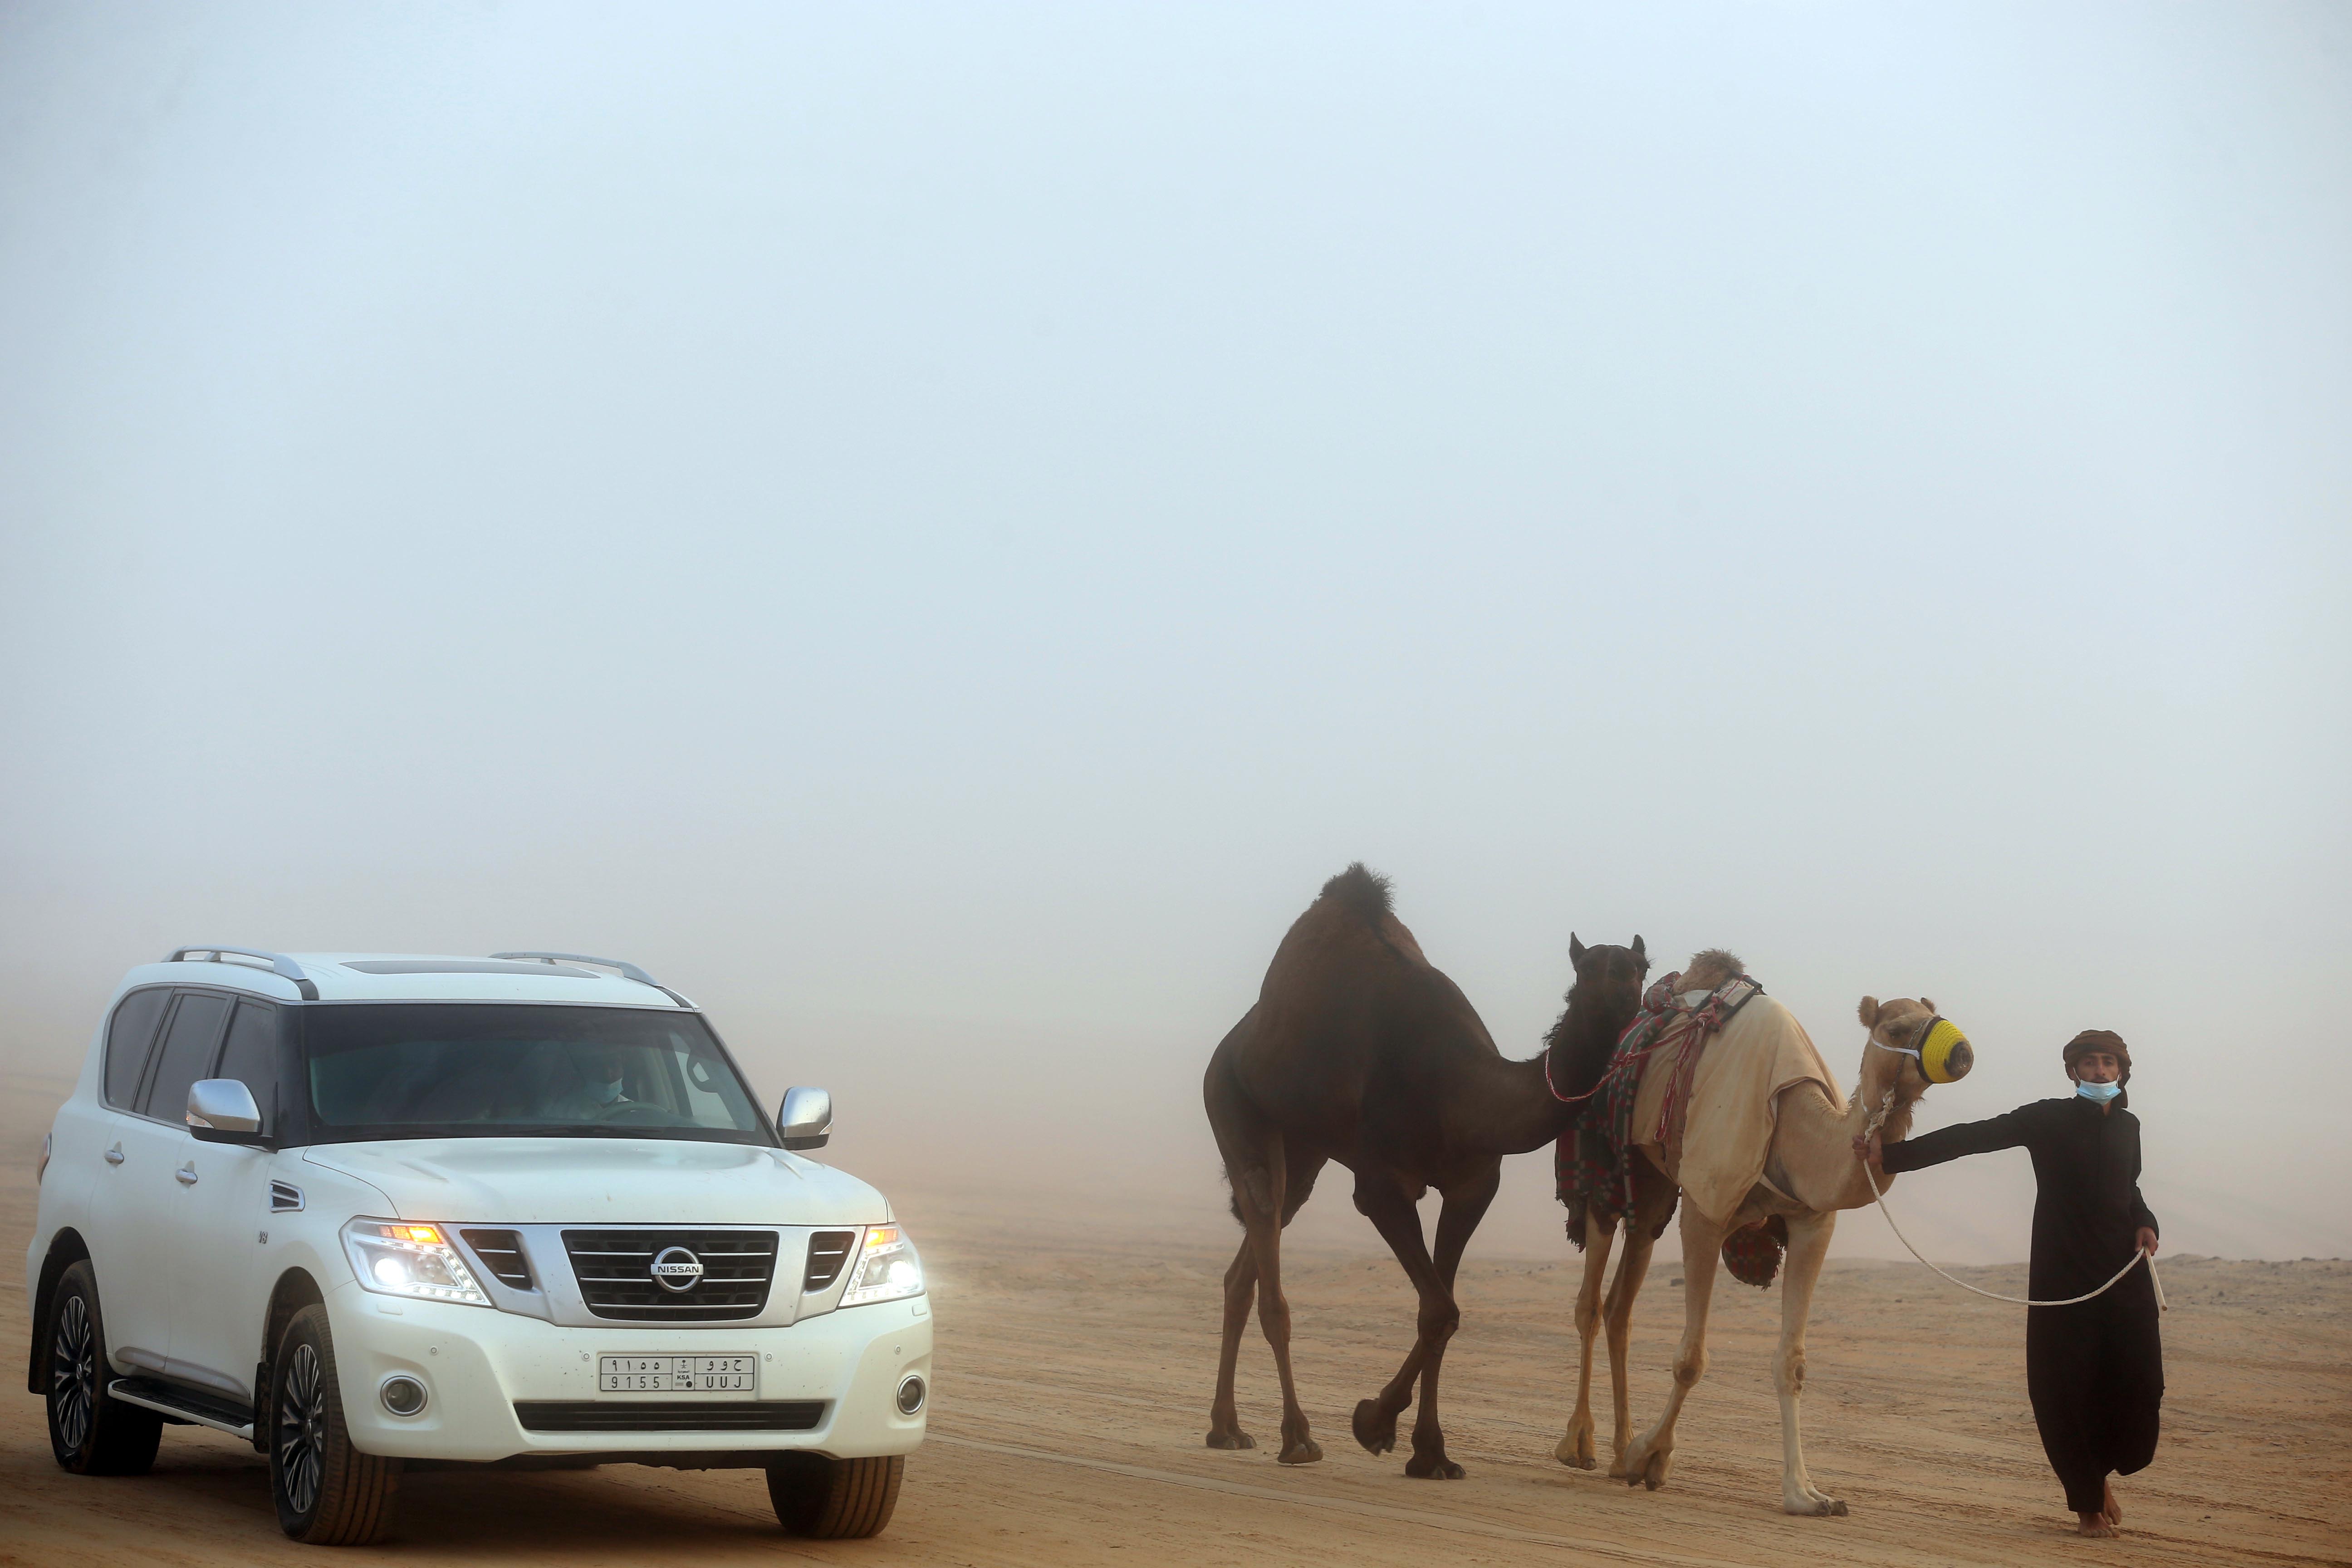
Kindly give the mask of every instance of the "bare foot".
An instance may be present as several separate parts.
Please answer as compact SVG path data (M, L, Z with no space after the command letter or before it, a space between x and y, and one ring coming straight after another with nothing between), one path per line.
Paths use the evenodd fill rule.
M2106 1515L2100 1511L2078 1512L2078 1524L2077 1532L2080 1536L2097 1538L2114 1538L2116 1532Z
M2119 1528L2122 1522L2121 1511L2114 1493L2111 1481L2103 1482L2104 1495L2102 1511L2111 1526Z

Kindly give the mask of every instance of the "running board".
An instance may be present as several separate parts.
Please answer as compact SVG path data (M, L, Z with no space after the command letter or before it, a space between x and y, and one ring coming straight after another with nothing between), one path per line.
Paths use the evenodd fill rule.
M152 1378L132 1377L115 1380L107 1389L110 1397L193 1424L221 1431L251 1441L254 1432L250 1411L239 1411L236 1406Z

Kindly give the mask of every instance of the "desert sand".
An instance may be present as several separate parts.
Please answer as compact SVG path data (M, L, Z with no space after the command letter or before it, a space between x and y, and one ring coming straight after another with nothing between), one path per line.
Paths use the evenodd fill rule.
M1391 1373L1410 1342L1411 1293L1366 1226L1361 1247L1294 1247L1287 1262L1302 1395L1328 1458L1302 1468L1202 1447L1215 1358L1219 1279L1232 1249L1206 1222L894 1192L932 1272L939 1331L933 1421L887 1534L870 1542L810 1543L778 1533L756 1472L689 1473L623 1467L564 1474L428 1473L408 1477L395 1539L350 1556L426 1562L638 1564L690 1552L698 1564L786 1559L878 1564L1610 1563L1674 1564L2352 1563L2352 1262L2166 1258L2168 1390L2163 1444L2152 1468L2119 1485L2127 1532L2117 1542L2079 1541L2040 1454L2021 1382L2022 1312L1960 1293L1910 1265L1833 1262L1824 1274L1811 1335L1807 1457L1816 1482L1850 1503L1850 1518L1795 1520L1778 1512L1779 1421L1769 1376L1776 1295L1727 1283L1717 1290L1710 1373L1685 1417L1675 1476L1654 1495L1551 1460L1573 1394L1575 1255L1513 1259L1473 1253L1460 1281L1465 1323L1449 1353L1442 1402L1461 1482L1407 1480L1401 1454L1367 1456L1349 1437L1346 1413ZM260 1458L226 1436L173 1427L150 1477L84 1479L54 1467L40 1405L12 1375L0 1405L0 1562L210 1564L339 1562L277 1532ZM62 1086L16 1079L0 1103L0 1227L13 1275L32 1227L34 1156ZM1657 1410L1681 1314L1671 1232L1634 1324L1636 1422ZM1263 1442L1276 1426L1272 1365L1254 1328L1242 1362L1242 1416ZM28 1332L21 1279L0 1283L0 1342L19 1368ZM1992 1289L2022 1290L2022 1266L1961 1271Z

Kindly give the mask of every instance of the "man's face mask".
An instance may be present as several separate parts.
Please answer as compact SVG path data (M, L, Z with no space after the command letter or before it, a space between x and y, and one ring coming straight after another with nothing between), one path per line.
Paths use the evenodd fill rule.
M2121 1082L2098 1083L2084 1081L2077 1081L2076 1093L2084 1098L2102 1103L2113 1100L2122 1090Z

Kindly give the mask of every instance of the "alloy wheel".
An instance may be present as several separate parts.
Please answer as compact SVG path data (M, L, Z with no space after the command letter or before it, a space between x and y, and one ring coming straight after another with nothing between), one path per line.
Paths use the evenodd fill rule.
M298 1514L308 1515L317 1504L323 1470L327 1419L326 1402L320 1359L313 1346L299 1343L289 1359L278 1402L277 1435L280 1484L287 1503Z
M66 1449L79 1452L89 1436L97 1393L95 1336L86 1301L79 1294L68 1295L58 1311L54 1333L51 1398L58 1436Z

